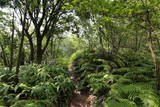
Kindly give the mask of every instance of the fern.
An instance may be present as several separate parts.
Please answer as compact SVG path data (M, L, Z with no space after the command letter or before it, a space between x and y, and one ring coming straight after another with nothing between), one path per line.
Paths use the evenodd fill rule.
M37 85L33 87L31 93L33 97L40 100L44 99L48 99L54 102L56 102L57 98L56 87L53 83L45 82L47 83L42 83Z
M51 78L53 78L59 75L65 75L67 77L68 76L68 72L66 72L67 70L64 66L58 65L53 65L51 66L45 66L44 69L45 67L45 72L48 72Z
M117 107L118 104L118 107L137 107L135 103L127 99L122 99L118 98L116 99L110 99L106 101L107 103L106 102L105 107Z
M69 93L67 94L71 93L74 88L72 81L68 78L67 78L62 75L58 75L60 76L57 76L54 78L55 82L56 83L54 83L56 87L58 92L62 92L61 91L65 94Z
M37 75L37 65L29 65L27 66L22 66L21 68L21 72L19 74L19 78L20 82L25 83L25 84L33 86L37 84L38 80L37 82L38 79L36 75Z
M51 100L18 100L20 101L16 101L13 105L10 106L13 107L56 107L56 105L52 104L53 103L49 101Z
M50 79L51 77L49 74L49 72L47 72L43 69L40 69L36 76L37 76L38 80L42 82L44 82Z
M121 67L123 68L113 69L111 73L114 74L124 75L124 74L129 72L130 70L130 68L128 67Z
M4 84L0 84L0 95L6 95L10 93L14 93L14 88L10 85L3 83Z
M9 70L9 68L5 67L0 67L0 82L4 82L7 83L12 82L11 78L14 74L14 72Z
M117 83L124 84L128 84L128 85L133 83L133 80L122 77L122 78L119 79Z

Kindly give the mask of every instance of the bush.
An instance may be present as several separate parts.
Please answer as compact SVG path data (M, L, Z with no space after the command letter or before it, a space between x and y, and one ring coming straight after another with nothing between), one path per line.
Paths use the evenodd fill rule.
M14 70L12 71L10 71L8 67L0 67L0 82L10 83L14 80L12 80L12 76L14 75Z
M50 66L52 65L38 65L34 64L32 65L27 65L23 66L20 68L19 79L19 84L18 84L15 86L10 85L5 83L1 83L0 86L0 99L2 99L2 102L6 102L14 107L45 107L49 105L53 106L54 105L55 106L59 104L67 104L73 95L74 90L74 86L71 80L70 80L66 65L59 65L61 64ZM3 75L11 72L6 70L9 70L7 69L1 70L6 73L1 74ZM41 101L43 100L47 102L45 102ZM14 74L13 72L12 76Z

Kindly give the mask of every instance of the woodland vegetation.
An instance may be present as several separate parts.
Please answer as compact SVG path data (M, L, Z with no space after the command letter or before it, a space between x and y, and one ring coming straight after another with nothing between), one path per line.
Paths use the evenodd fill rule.
M0 0L0 107L73 107L71 104L76 95L75 91L95 96L94 100L92 102L95 107L160 107L160 39L160 0Z

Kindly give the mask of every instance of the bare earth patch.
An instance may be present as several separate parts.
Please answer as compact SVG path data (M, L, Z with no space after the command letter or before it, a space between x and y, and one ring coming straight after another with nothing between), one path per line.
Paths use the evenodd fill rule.
M73 98L71 102L70 107L95 107L94 103L93 105L93 100L97 97L95 96L86 94L82 94L78 91L75 91L75 95L76 94L74 98Z

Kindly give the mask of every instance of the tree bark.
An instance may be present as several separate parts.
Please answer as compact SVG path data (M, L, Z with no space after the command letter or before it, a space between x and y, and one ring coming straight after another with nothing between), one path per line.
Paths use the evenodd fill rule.
M34 61L34 54L35 50L34 49L34 45L32 39L32 35L34 32L31 34L29 34L28 30L25 30L26 35L28 39L30 47L30 54L29 59L29 63L33 63Z
M13 47L14 43L14 32L15 28L14 21L14 12L13 14L12 27L12 34L11 39L11 43L10 52L11 50L10 55L10 65L9 69L12 70L13 62L14 48L13 50L14 45Z
M147 43L150 50L151 54L155 67L156 73L155 72L156 76L156 84L157 90L160 90L160 64L157 58L156 54L153 49L152 37L152 33L154 29L153 28L152 22L151 19L152 18L150 13L148 9L146 11L146 25L147 23L146 27L149 29L147 29L148 33L148 43Z
M42 38L38 37L37 40L37 55L36 59L38 64L41 64L42 60L43 53L42 46Z
M157 59L155 54L153 50L153 46L151 40L149 40L148 43L147 43L151 53L152 59L153 60L156 72L156 84L157 90L160 90L160 63Z
M34 46L32 40L29 42L30 46L30 54L29 59L30 61L29 62L33 63L34 61Z
M18 84L19 80L18 76L19 72L20 65L22 56L22 52L24 40L24 31L22 30L21 40L19 48L18 56L16 68L16 72L15 85Z
M19 68L20 68L21 60L22 60L22 55L23 54L22 51L23 51L24 37L25 36L25 24L26 24L26 11L24 10L24 12L22 13L22 12L20 12L21 13L21 18L20 20L22 25L22 32L21 32L21 41L20 41L20 45L19 45L19 52L18 52L17 64L16 63L15 84L14 85L17 85L19 82L18 74L19 74ZM22 14L24 14L22 15ZM23 16L23 17L22 17Z
M3 61L5 66L8 66L8 62L7 59L3 45L0 43L0 44L2 51L2 55Z
M160 90L160 62L158 61L157 60L156 67L156 78L157 84L156 82L157 86L157 90ZM159 94L160 94L160 93L159 92Z

